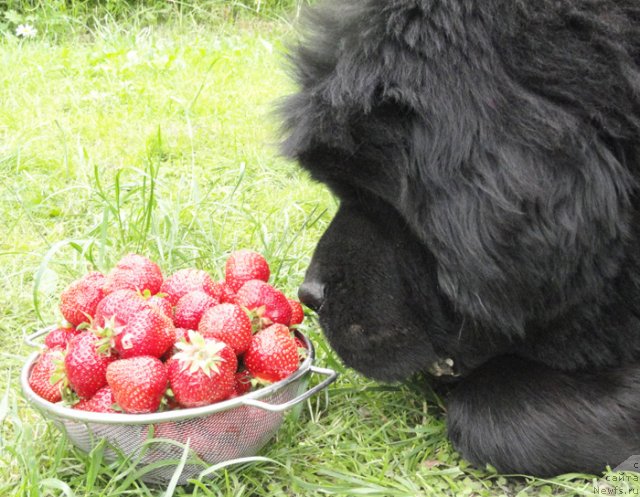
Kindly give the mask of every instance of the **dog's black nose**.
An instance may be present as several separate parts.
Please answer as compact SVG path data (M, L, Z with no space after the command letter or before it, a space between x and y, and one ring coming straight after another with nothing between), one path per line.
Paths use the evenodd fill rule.
M324 302L324 284L314 281L305 282L298 288L298 296L301 302L313 310L317 312Z

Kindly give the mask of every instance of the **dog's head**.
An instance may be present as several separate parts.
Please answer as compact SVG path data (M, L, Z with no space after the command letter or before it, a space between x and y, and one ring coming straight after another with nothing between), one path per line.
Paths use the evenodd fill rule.
M332 7L317 11L311 23L313 31L291 57L299 90L282 104L285 135L283 153L299 162L318 181L325 183L342 200L338 213L318 245L299 296L317 312L330 342L347 364L374 378L397 379L418 371L432 370L437 374L458 374L505 350L509 343L526 340L530 329L548 329L573 309L601 306L606 300L608 283L619 273L624 255L624 240L629 230L629 199L634 180L623 166L624 157L567 109L522 90L506 73L485 32L464 24L481 19L484 2L474 2L474 15L465 16L457 2L439 2L438 13L416 7L416 2L370 0L334 3Z

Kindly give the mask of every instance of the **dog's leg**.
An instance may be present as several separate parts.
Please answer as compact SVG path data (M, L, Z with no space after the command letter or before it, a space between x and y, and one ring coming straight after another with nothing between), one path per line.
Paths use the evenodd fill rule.
M498 357L463 380L452 392L448 404L448 431L455 448L469 461L482 465L489 463L504 473L534 474L540 476L555 475L567 472L601 473L607 465L614 467L633 455L640 454L640 364L632 364L606 371L561 372L515 357Z

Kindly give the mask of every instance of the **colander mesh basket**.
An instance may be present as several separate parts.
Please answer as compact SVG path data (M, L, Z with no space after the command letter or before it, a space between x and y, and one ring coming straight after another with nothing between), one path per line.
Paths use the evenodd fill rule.
M308 354L298 370L286 379L245 395L209 406L148 414L111 414L77 411L59 404L53 404L37 396L28 384L29 374L39 353L32 354L24 365L21 376L21 385L26 398L44 417L52 420L68 437L74 445L87 453L101 443L105 444L104 458L109 464L124 455L136 463L141 479L148 483L164 484L171 480L188 443L189 456L178 481L180 485L198 476L211 465L253 456L273 437L283 422L286 411L323 389L336 379L337 373L332 370L313 366L314 349L307 337L297 332L306 345ZM309 376L313 372L327 377L312 388L307 390ZM28 344L37 345L32 340L50 330L45 328L27 338Z

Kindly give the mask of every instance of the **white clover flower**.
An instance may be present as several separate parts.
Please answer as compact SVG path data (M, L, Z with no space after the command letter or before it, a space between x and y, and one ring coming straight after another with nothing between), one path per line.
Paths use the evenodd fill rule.
M16 29L16 36L26 38L34 38L37 34L37 29L29 24L20 24Z

